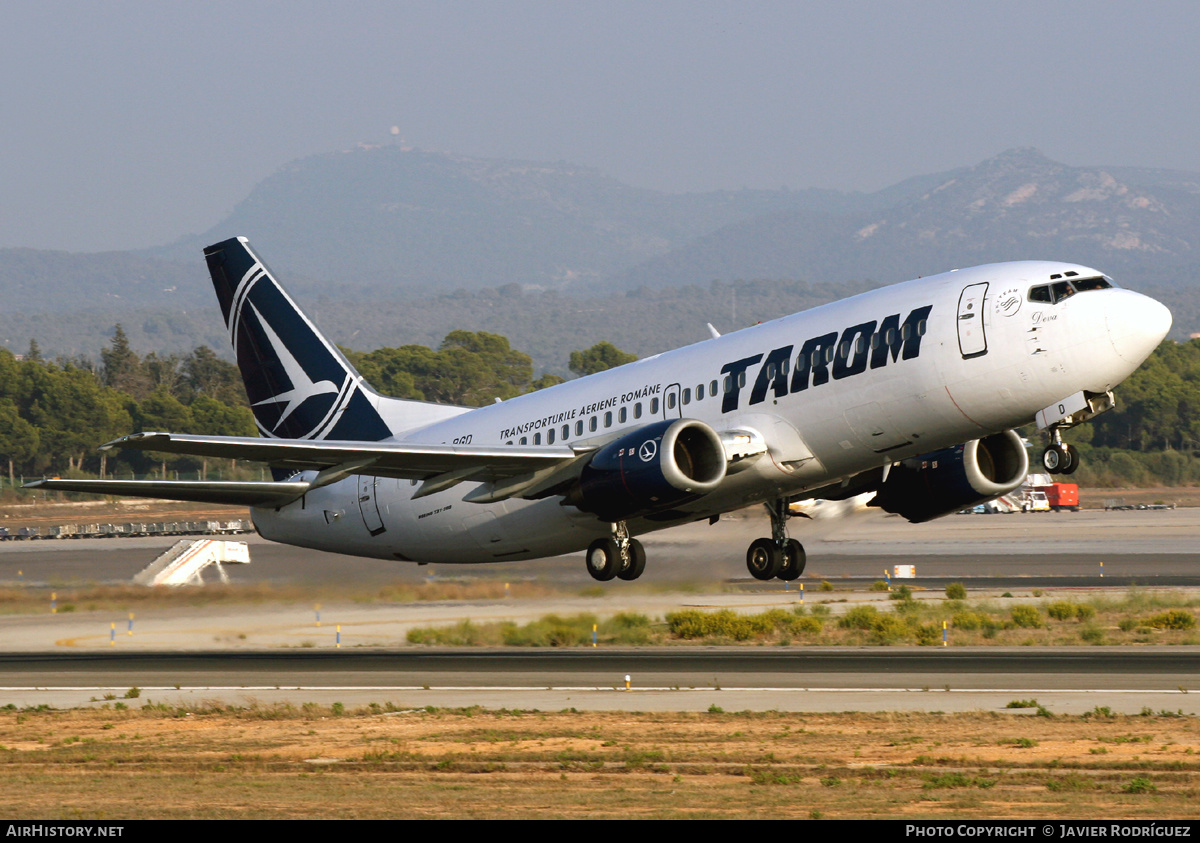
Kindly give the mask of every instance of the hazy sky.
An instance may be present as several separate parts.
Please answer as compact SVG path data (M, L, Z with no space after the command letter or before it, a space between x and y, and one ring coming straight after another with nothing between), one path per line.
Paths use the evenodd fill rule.
M589 166L632 185L679 192L746 187L877 189L911 176L975 163L1013 146L1033 146L1069 165L1119 164L1200 170L1200 2L1081 2L956 0L952 2L697 2L567 2L352 2L234 0L230 2L72 2L5 0L2 18L0 143L0 245L88 251L158 245L217 224L256 183L294 158L390 139L392 125L409 144L477 156L569 161Z

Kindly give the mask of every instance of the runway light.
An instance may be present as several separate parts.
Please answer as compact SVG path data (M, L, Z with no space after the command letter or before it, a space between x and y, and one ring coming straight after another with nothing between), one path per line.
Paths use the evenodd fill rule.
M340 648L340 623L336 627L336 648Z
M110 622L110 646L115 646L115 622Z
M625 675L625 690L630 692L631 688L631 675Z
M133 634L133 627L134 615L131 611L128 616L128 620L127 635L132 636Z

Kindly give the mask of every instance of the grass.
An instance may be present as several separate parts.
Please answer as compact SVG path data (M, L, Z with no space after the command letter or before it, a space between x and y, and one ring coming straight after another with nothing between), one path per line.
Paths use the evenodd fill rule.
M881 818L1142 819L1194 816L1200 781L1200 756L1190 753L1200 727L1195 718L1143 716L1022 718L1022 738L1014 740L1011 714L785 714L776 712L620 713L414 709L397 700L351 709L344 706L147 706L123 709L0 711L0 761L5 765L5 814L15 819L434 818Z
M1200 599L1177 592L1148 592L1134 588L1121 598L1097 596L1086 600L997 602L989 600L917 599L910 593L882 602L837 605L842 614L830 614L830 603L757 612L682 610L671 612L659 621L626 612L602 621L587 613L569 617L550 615L522 626L507 621L481 625L463 620L454 625L418 628L408 632L409 643L451 645L590 646L592 625L597 623L599 644L666 645L674 643L812 645L900 645L941 646L945 627L948 643L955 645L1043 645L1200 644L1194 621Z

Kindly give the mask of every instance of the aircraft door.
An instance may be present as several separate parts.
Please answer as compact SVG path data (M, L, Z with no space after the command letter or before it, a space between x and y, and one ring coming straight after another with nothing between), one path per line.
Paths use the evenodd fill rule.
M358 475L358 498L360 510L364 523L371 536L376 536L386 531L379 511L377 496L378 477L365 475Z
M681 389L680 384L675 383L666 387L663 394L663 418L667 419L682 418Z
M960 351L964 360L987 354L987 345L985 329L983 320L984 306L988 283L984 282L967 286L960 295L957 314L957 328Z

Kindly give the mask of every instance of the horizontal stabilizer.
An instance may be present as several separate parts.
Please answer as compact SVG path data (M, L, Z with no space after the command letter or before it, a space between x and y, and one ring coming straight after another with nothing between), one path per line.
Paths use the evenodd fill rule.
M181 501L248 506L283 506L301 497L310 487L310 483L302 481L263 482L210 481L105 480L45 479L26 483L24 488L85 493L104 495L131 496Z

